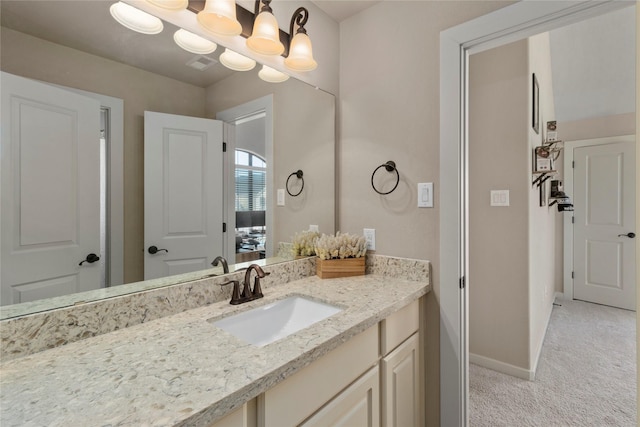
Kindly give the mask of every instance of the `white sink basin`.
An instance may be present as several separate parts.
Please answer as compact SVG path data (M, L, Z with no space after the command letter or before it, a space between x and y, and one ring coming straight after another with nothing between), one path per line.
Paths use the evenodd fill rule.
M341 308L299 296L294 296L252 309L248 311L218 320L208 320L215 326L250 344L261 347L292 334L341 311Z

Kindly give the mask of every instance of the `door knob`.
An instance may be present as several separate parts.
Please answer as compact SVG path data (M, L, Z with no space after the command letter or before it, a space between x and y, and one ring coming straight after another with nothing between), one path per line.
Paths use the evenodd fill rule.
M618 237L625 237L632 238L632 239L636 237L636 234L634 232L630 232L626 234L619 234Z
M168 250L166 249L160 249L156 247L158 246L151 246L148 248L148 252L153 255L154 254L158 253L156 252L164 251L168 253Z
M79 263L80 266L84 263L86 262L91 264L99 260L100 258L99 256L94 253L91 253L86 256L85 260L84 260Z

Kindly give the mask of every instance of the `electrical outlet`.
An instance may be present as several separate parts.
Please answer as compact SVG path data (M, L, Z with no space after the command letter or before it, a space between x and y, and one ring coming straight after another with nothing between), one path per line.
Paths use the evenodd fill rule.
M309 231L315 232L319 232L319 226L317 225L310 225L309 227Z
M365 229L367 228L363 229L363 233L366 239L367 243L367 249L372 251L375 250L375 229Z

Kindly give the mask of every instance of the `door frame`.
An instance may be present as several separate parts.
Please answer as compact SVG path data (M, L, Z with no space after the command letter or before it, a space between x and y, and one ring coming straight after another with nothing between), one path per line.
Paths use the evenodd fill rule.
M598 138L585 140L565 141L564 154L564 190L570 197L574 197L574 174L567 171L573 171L572 164L574 157L574 149L591 146L606 145L621 142L631 142L635 143L636 135L625 135L622 136ZM564 231L563 242L564 246L563 279L563 294L562 298L568 300L573 300L574 288L573 277L572 279L574 250L573 244L574 230L571 219L574 215L564 215L563 223L564 225Z
M265 254L267 258L274 256L275 245L273 241L274 231L274 197L275 186L274 181L275 167L274 163L273 94L267 95L217 113L215 118L228 124L232 129L225 129L225 141L227 145L227 155L224 160L225 192L224 198L225 204L223 219L227 225L227 235L224 240L226 244L224 250L226 259L235 261L235 233L230 232L235 229L235 155L229 155L235 152L236 147L235 132L233 125L239 119L253 115L259 112L265 112L265 151L267 167L266 178L267 195L265 216L266 238Z
M441 32L440 37L440 218L439 230L440 282L440 425L456 426L468 424L468 302L466 277L468 272L468 59L470 55L625 7L633 6L636 2L621 0L589 1L582 0L573 2L555 2L521 1Z

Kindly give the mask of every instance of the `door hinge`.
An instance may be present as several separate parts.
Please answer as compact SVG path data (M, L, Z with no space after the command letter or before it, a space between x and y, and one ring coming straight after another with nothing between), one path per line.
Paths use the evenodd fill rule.
M574 224L575 222L575 218L573 215L571 218L571 223Z
M225 142L224 141L222 145L223 151L223 152L227 152L227 143Z
M222 226L223 232L224 233L228 232L227 231L227 226L226 222L223 222Z
M459 281L459 285L460 289L464 289L465 287L465 276L462 276Z
M575 168L575 161L572 161L572 168Z
M573 280L575 276L573 271L572 270L571 277Z

